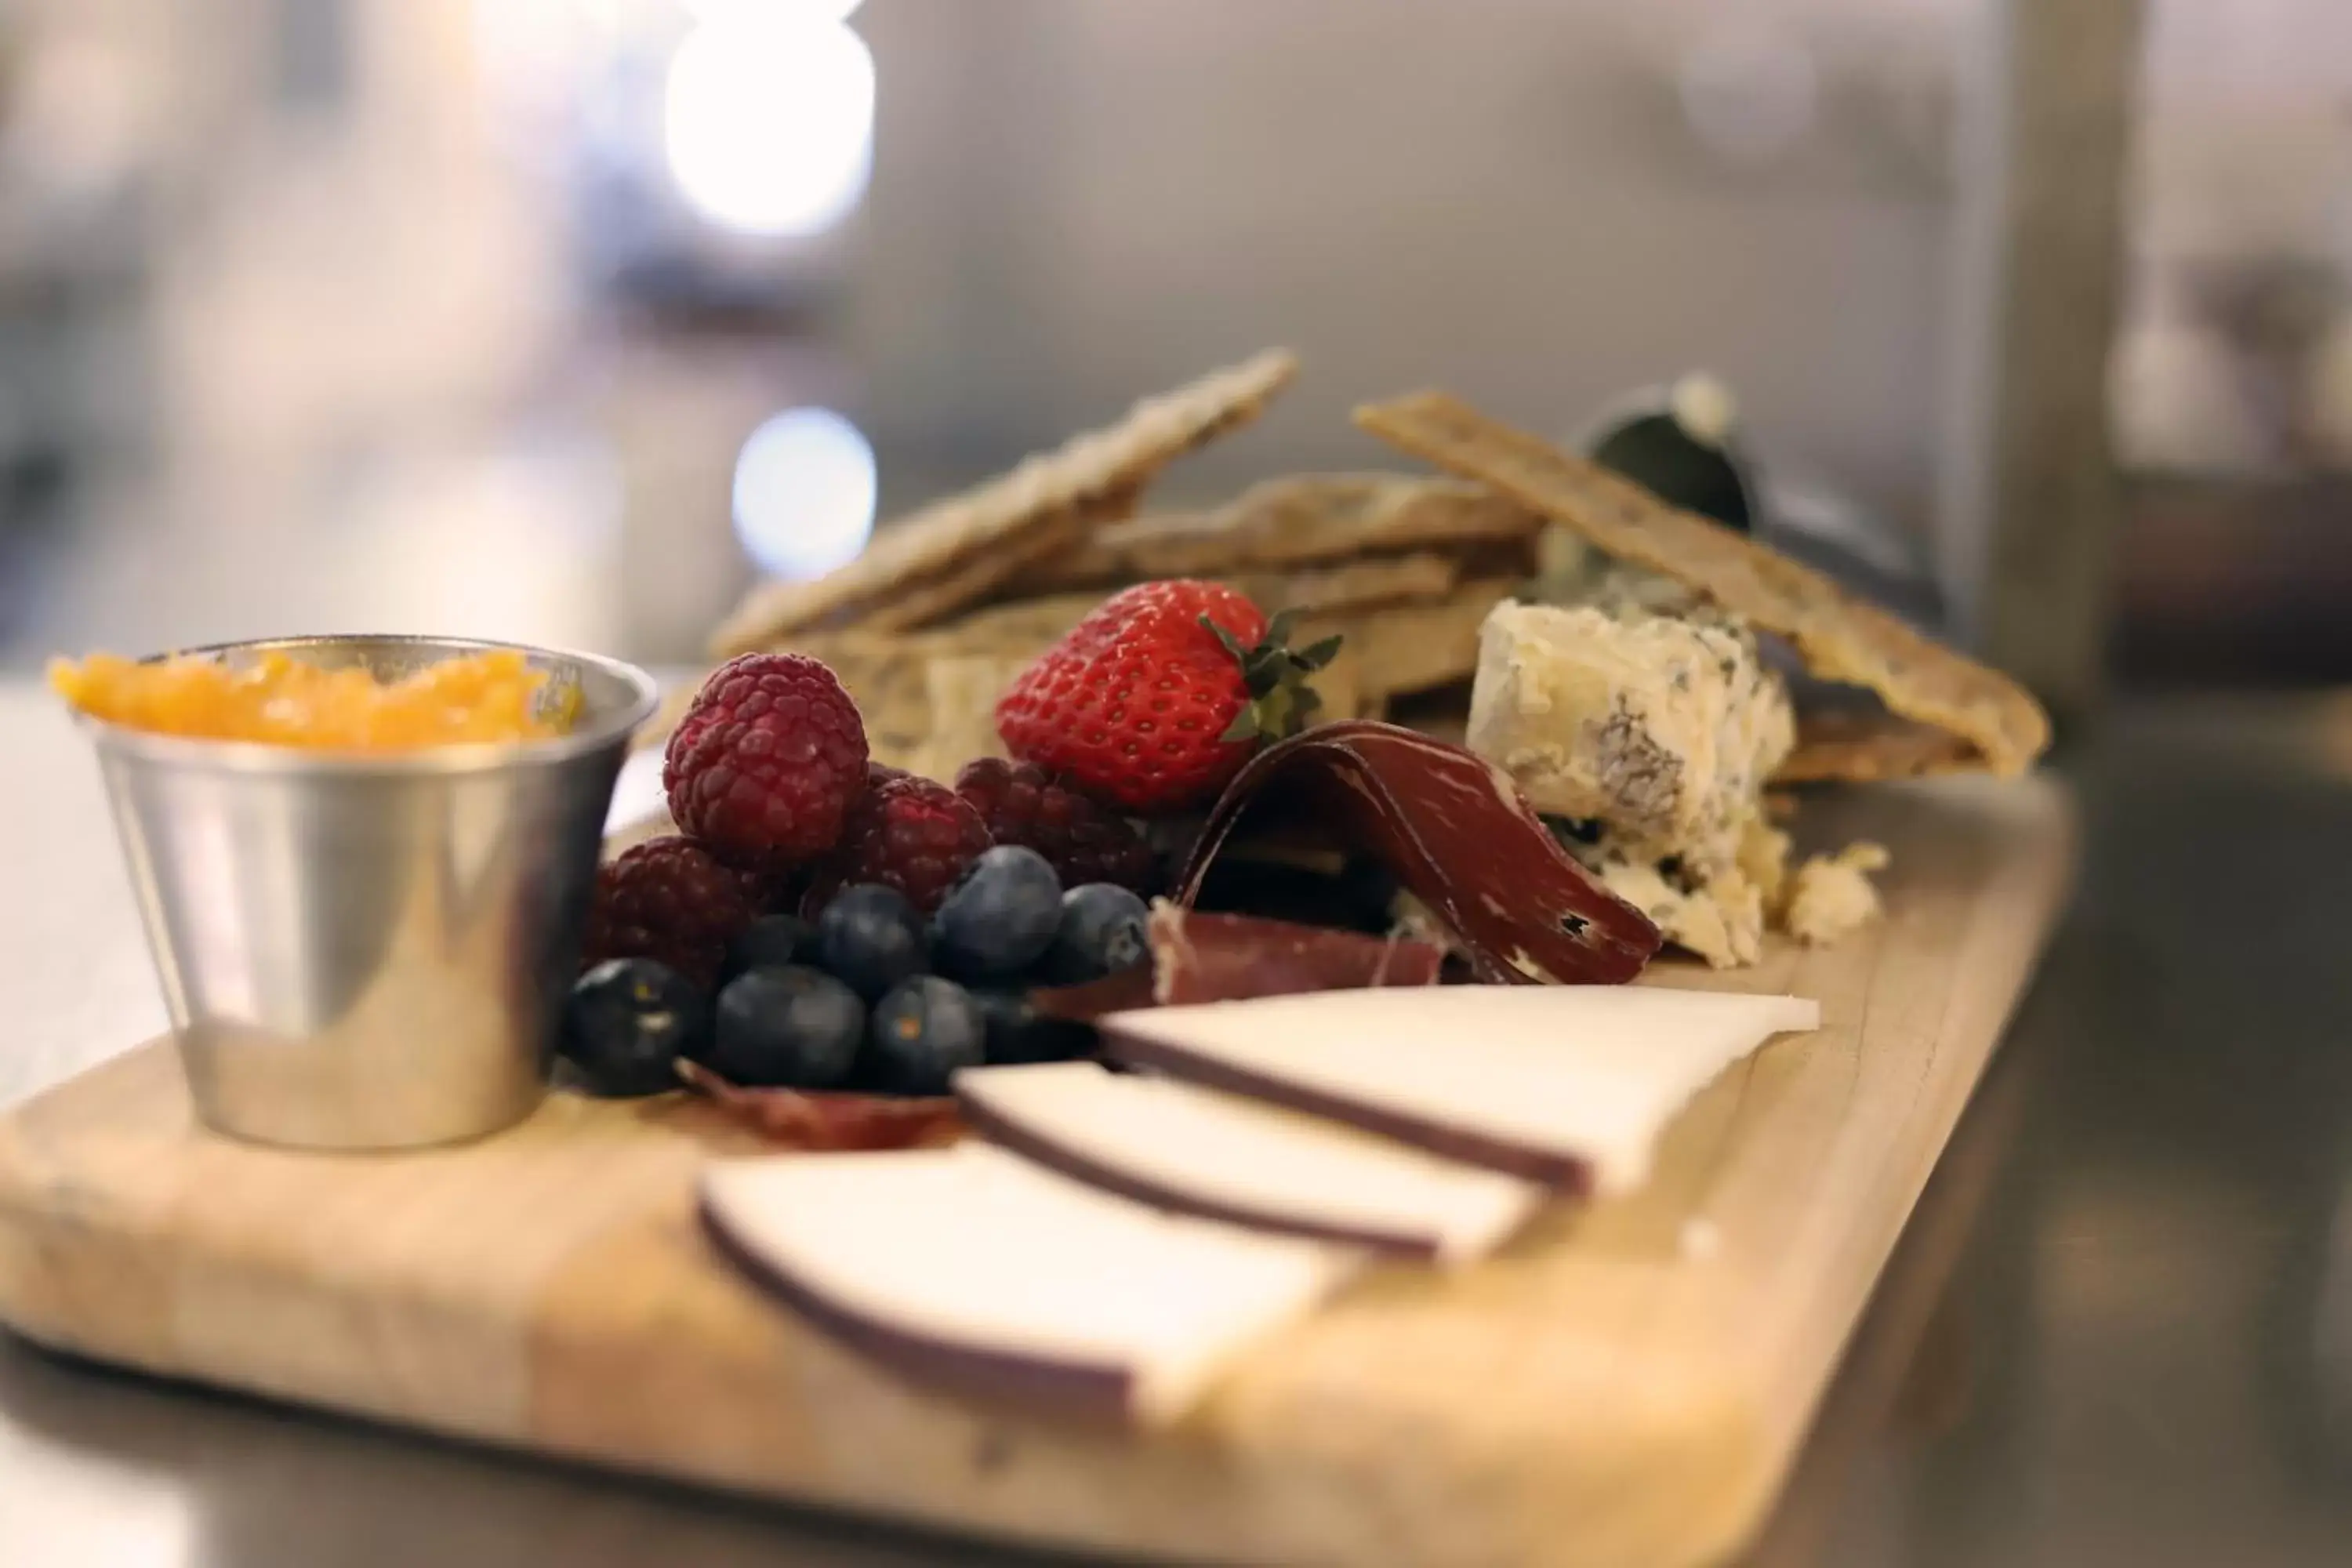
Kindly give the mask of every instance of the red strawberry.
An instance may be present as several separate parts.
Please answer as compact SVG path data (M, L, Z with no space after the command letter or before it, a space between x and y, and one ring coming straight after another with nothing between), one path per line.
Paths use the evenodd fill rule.
M1339 644L1336 637L1299 653L1282 646L1289 616L1278 616L1272 624L1243 595L1219 584L1186 580L1145 583L1110 596L1022 673L995 710L999 731L1011 753L1131 813L1148 816L1188 809L1210 802L1264 738L1285 736L1301 728L1318 699L1303 678L1328 661Z

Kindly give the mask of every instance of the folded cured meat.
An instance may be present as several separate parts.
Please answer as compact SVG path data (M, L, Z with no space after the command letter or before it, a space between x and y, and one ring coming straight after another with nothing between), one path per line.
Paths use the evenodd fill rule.
M1694 1092L1775 1033L1818 1028L1819 1005L1804 998L1632 987L1448 986L1394 992L1343 992L1110 1015L1099 1026L1112 1059L1347 1122L1462 1161L1564 1187L1606 1193L1629 1190L1645 1180L1655 1136Z
M1235 1352L1310 1308L1360 1265L1364 1252L1167 1214L1099 1192L998 1150L972 1143L957 1149L715 1162L701 1176L698 1205L712 1237L757 1280L825 1330L915 1380L953 1391L1076 1414L1159 1423L1179 1415Z
M954 1084L969 1121L983 1137L1077 1179L1152 1205L1272 1231L1350 1243L1450 1264L1469 1262L1491 1250L1535 1209L1546 1194L1538 1184L1437 1157L1393 1141L1172 1079L1107 1071L1093 1062L966 1070Z
M1491 982L1613 984L1633 978L1657 949L1662 936L1646 916L1610 892L1564 851L1500 767L1469 751L1388 723L1347 720L1316 727L1260 751L1239 773L1218 801L1178 883L1177 902L1190 903L1213 860L1246 813L1267 803L1313 816L1348 846L1378 857L1459 942L1480 979Z

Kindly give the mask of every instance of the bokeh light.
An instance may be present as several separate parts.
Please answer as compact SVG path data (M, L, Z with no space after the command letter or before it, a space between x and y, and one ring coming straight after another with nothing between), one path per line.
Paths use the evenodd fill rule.
M772 416L751 433L739 453L733 481L733 512L738 535L746 552L764 574L793 579L819 576L851 560L862 550L873 529L877 494L877 467L871 447L855 425L831 409L811 406L789 409Z
M796 17L827 23L840 23L847 20L858 8L863 0L683 0L685 11L700 20L713 20L727 16L758 12L770 14L789 13Z
M665 148L672 176L688 203L707 221L740 234L778 237L811 237L839 224L863 196L871 169L875 97L875 63L862 38L832 16L845 8L738 5L723 9L688 32L671 59L665 86Z

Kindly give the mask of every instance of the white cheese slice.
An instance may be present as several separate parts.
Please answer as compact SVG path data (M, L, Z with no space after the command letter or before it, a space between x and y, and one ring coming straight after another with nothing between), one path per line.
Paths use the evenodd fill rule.
M702 1212L719 1238L767 1285L835 1333L917 1378L975 1393L1160 1422L1181 1413L1213 1374L1247 1344L1307 1310L1363 1261L1363 1251L1177 1216L1109 1195L982 1143L950 1150L769 1157L713 1163L700 1178Z
M1171 1079L1112 1073L1089 1061L985 1068L958 1073L954 1087L971 1121L992 1141L1109 1192L1199 1216L1410 1254L1452 1266L1483 1257L1509 1235L1548 1194L1536 1184L1447 1160L1343 1126Z
M1454 1157L1523 1176L1612 1194L1637 1187L1646 1177L1656 1135L1693 1093L1775 1033L1819 1027L1818 1004L1802 998L1623 986L1453 986L1293 995L1113 1014L1099 1022L1111 1055L1133 1065L1347 1121Z

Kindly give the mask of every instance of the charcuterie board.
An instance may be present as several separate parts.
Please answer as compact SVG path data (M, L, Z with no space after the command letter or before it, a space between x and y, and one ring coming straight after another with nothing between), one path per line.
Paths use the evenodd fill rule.
M1000 1538L1192 1560L1410 1563L1700 1563L1736 1551L1769 1506L1872 1285L2030 976L2071 884L2074 825L2061 785L1957 779L1877 790L1808 807L1807 832L1889 845L1886 920L1827 950L1774 949L1759 967L1724 973L1664 962L1651 974L1664 984L1795 993L1821 1001L1823 1028L1771 1045L1708 1088L1669 1129L1650 1184L1628 1197L1551 1211L1500 1256L1456 1277L1387 1268L1250 1353L1172 1430L1146 1437L1035 1419L914 1389L815 1332L737 1278L694 1225L691 1182L709 1152L749 1149L748 1136L685 1098L613 1104L559 1095L520 1130L467 1148L394 1156L302 1156L241 1145L195 1131L170 1047L144 1046L0 1119L0 1321L38 1342L110 1362L551 1456Z

